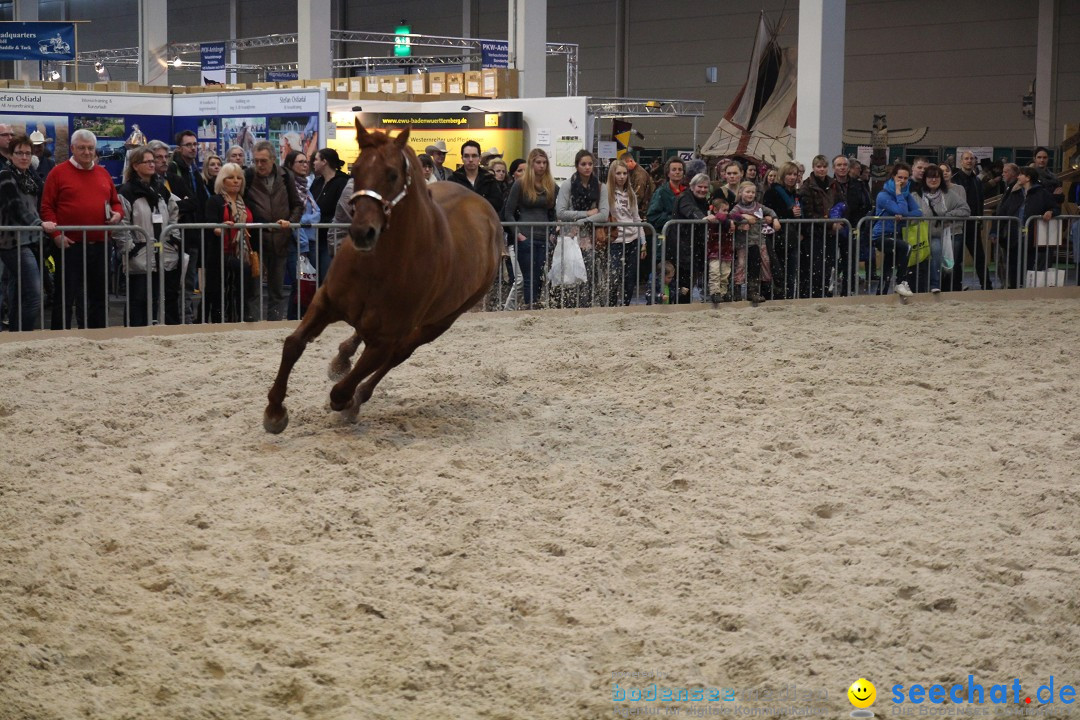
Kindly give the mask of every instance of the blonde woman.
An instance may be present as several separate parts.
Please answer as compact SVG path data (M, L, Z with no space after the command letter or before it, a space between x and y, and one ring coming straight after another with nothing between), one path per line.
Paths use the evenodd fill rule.
M224 163L221 157L215 154L210 154L205 159L202 170L202 176L206 187L212 191L216 181L217 176L221 168Z
M534 226L517 226L515 247L517 260L523 272L523 287L525 303L530 309L536 306L542 282L542 274L548 253L550 226L555 220L556 187L550 172L548 156L544 150L536 148L529 152L522 178L511 187L503 212L504 222L538 223Z
M638 284L637 273L641 260L646 256L645 236L644 227L631 227L630 223L640 223L638 199L629 179L630 173L628 166L622 160L615 160L609 168L607 186L608 204L611 222L628 224L610 229L609 260L609 306L629 305Z
M240 322L243 306L248 305L247 320L253 320L257 314L251 306L256 301L255 294L258 278L252 277L252 267L248 260L249 231L230 229L235 223L253 223L252 211L244 204L245 178L244 169L236 163L226 163L218 173L214 187L215 194L208 199L205 214L207 223L218 223L226 227L214 229L213 233L221 242L208 240L204 267L206 275L205 301L207 322Z

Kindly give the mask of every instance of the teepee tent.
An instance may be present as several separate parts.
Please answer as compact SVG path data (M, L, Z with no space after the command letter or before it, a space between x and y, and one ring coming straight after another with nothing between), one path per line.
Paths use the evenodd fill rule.
M746 81L715 130L702 147L701 154L709 156L744 156L777 165L790 159L794 156L797 82L797 52L795 48L780 49L776 39L780 28L770 24L763 12L759 20L759 25Z

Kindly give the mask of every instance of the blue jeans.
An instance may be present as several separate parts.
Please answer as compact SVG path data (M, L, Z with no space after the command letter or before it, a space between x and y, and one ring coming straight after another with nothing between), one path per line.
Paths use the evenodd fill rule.
M9 305L10 326L12 330L33 330L40 329L41 293L41 277L36 257L30 245L24 245L13 249L0 250L0 261L6 271L11 289L7 298Z
M520 228L526 231L526 240L517 242L517 259L523 275L523 292L525 305L531 306L538 302L542 289L542 280L546 262L548 249L545 228L532 229L528 228Z
M907 280L910 246L899 230L872 238L872 248L881 247L883 252L881 284L877 294L887 294L890 290L890 281L895 267L897 272L896 283L898 284Z
M930 236L930 259L929 282L931 290L942 288L940 283L942 266L942 238L939 236Z
M612 243L608 246L609 256L609 306L629 305L636 291L637 285L637 275L639 267L639 242L634 241L625 243Z

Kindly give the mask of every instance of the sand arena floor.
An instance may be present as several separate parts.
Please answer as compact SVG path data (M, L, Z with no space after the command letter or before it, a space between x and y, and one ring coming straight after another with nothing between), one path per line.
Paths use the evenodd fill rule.
M606 718L649 703L613 703L612 673L657 672L666 686L826 690L826 717L847 717L846 686L861 676L877 684L881 717L893 684L1022 681L1026 694L1054 674L1059 684L1080 681L1079 298L980 302L779 305L712 310L470 315L387 377L352 425L327 409L326 366L347 329L337 325L311 346L294 371L288 402L292 423L280 437L263 433L260 416L288 329L110 339L67 338L0 343L0 720L500 718ZM1060 704L1040 717L1063 717Z

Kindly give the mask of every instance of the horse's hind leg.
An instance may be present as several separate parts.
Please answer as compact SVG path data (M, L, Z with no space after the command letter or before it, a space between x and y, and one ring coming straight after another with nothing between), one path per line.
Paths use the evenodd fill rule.
M435 339L451 326L459 315L455 314L447 320L421 328L416 336L407 340L372 374L357 388L354 400L354 409L358 409L361 405L369 400L376 386L389 371L409 358L416 348Z
M268 404L264 412L264 429L268 432L276 434L281 432L288 426L288 413L282 404L286 396L288 379L292 369L310 341L319 336L332 320L329 314L317 303L313 303L295 331L284 341L281 362L276 378L268 394Z
M374 345L369 343L365 347L355 365L348 374L334 385L330 393L330 405L332 410L339 411L349 408L352 404L354 392L361 381L385 363L390 354L390 350L386 344L378 344Z
M328 369L328 376L331 381L339 381L346 376L351 367L351 358L356 352L362 341L358 333L354 333L352 336L340 344L338 353L332 361Z

